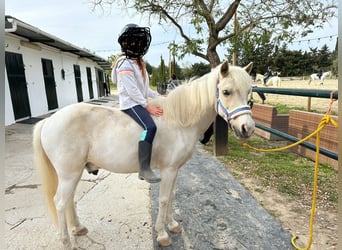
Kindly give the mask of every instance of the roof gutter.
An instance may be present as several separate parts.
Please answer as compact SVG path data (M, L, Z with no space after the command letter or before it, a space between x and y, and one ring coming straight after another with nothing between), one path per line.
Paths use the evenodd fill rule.
M12 18L8 18L7 21L12 24L12 27L10 28L5 28L5 32L9 33L10 32L15 32L17 29L17 22Z

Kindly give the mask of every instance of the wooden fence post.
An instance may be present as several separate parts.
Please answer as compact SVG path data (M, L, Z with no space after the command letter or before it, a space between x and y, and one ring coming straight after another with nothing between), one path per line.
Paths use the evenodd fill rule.
M220 156L227 155L228 151L228 126L226 121L218 115L217 114L214 124L214 140L213 151L215 156Z

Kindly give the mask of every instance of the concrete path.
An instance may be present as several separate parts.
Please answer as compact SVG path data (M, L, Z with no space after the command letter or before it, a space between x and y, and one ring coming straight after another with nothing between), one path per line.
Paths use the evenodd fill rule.
M182 234L172 235L173 245L164 249L204 249L291 249L290 236L253 198L230 174L215 158L206 155L199 145L193 157L181 170L178 180L175 209L177 219L181 221L184 229ZM77 191L77 207L81 221L89 230L88 235L72 239L80 249L142 249L159 249L153 228L158 208L158 184L151 185L138 179L136 174L127 175L119 174L113 174L100 170L98 177L84 172ZM61 249L56 230L48 216L45 206L40 184L33 163L31 140L33 124L17 123L6 128L5 175L5 233L6 249ZM102 105L117 106L117 96L111 96L91 103Z
M90 175L85 171L79 184L76 195L78 213L81 221L89 230L88 235L72 239L80 249L102 249L139 250L153 249L150 192L150 185L138 179L137 174L126 175L122 174L113 174L100 170L98 176ZM50 219L45 205L40 183L33 163L32 136L33 124L28 124L38 119L32 119L24 123L19 123L6 127L5 150L5 239L6 249L12 250L16 249L25 250L48 250L61 249L56 229ZM117 97L112 96L91 103L102 105L117 106Z
M233 177L219 161L202 150L199 144L191 160L186 163L181 169L177 181L177 187L175 207L176 214L175 218L182 221L183 231L181 235L173 236L174 243L172 247L162 249L175 249L180 250L185 249L208 250L206 249L225 250L270 250L293 249L291 245L291 236L263 209L243 186L233 178ZM153 222L155 222L157 212L158 186L152 186ZM154 236L154 242L155 250L159 248Z
M150 194L150 184L139 180L136 174L127 175L113 174L101 170L98 176L90 175L85 171L77 190L77 207L81 221L89 230L89 235L73 239L81 249L107 249L134 250L139 249L144 250L153 248ZM6 146L5 169L6 180L5 203L5 235L6 249L12 250L16 249L27 250L46 250L61 249L56 230L47 212L40 184L33 163L31 140L32 125L24 124L16 124L6 128Z

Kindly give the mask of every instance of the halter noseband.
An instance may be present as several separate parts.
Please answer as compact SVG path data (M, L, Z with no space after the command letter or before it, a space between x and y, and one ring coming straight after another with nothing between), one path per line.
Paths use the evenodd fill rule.
M219 110L223 111L223 112L225 115L224 119L229 123L231 119L234 119L244 114L251 114L251 107L248 105L242 105L237 107L230 111L225 107L219 97L219 90L218 86L219 82L219 77L217 81L216 95L216 99L217 99L215 107L215 111L219 114Z

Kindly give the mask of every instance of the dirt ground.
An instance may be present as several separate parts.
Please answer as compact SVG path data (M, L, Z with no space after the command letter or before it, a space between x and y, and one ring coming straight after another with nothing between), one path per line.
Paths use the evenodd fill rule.
M309 238L309 230L312 195L311 192L299 199L295 199L289 196L277 192L270 187L266 188L260 184L257 180L246 177L244 177L242 173L238 173L240 182L248 188L252 194L283 226L287 230L293 235L299 237L295 244L303 248L307 246ZM337 206L328 205L324 200L320 200L320 195L318 194L313 234L313 241L310 250L326 250L337 249ZM325 81L324 86L320 85L318 81L312 82L308 86L308 80L282 80L280 88L301 88L314 89L337 90L338 86L337 80L330 79ZM301 106L307 108L308 97L289 96L272 94L266 94L266 103L281 103L290 106ZM322 98L311 98L311 109L326 112L328 109L330 100ZM332 106L332 110L338 112L338 104L336 100ZM258 100L259 97L255 94L254 99ZM262 188L263 192L258 191ZM261 87L261 84L255 84Z
M285 194L281 194L269 187L266 188L260 184L257 180L250 178L245 178L240 176L239 180L251 193L258 202L271 214L276 218L286 231L287 230L292 236L296 236L299 238L295 241L298 247L304 248L307 246L309 238L310 215L311 209L311 194L308 194L295 200L295 199ZM310 250L328 250L337 249L337 230L338 220L336 207L325 207L324 202L320 201L316 207L317 211L315 215L313 230L313 240ZM262 188L263 192L259 192ZM317 199L320 199L319 194ZM231 170L231 165L229 169Z
M320 82L316 80L308 84L309 80L293 80L282 78L281 83L279 88L307 89L316 89L338 91L338 80L334 79L329 79L325 80L323 85L320 85ZM286 104L292 107L297 107L301 106L307 109L308 107L308 97L293 96L273 94L268 93L264 95L267 97L265 103L277 103ZM322 98L311 98L311 110L316 110L324 113L328 110L330 99ZM334 101L332 107L332 111L338 112L338 101ZM254 94L254 98L256 101L261 103L260 97L256 94ZM261 85L260 81L253 84L261 88ZM272 85L268 87L273 87Z

